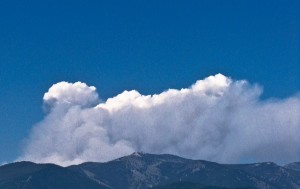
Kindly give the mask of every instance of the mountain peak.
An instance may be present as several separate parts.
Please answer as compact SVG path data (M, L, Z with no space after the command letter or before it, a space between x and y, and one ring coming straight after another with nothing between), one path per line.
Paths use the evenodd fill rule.
M133 156L142 157L144 154L145 156L145 153L141 151L137 152L139 151L133 153L129 156Z

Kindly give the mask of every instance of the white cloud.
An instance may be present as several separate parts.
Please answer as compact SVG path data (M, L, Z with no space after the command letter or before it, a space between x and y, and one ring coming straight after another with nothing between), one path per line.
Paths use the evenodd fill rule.
M80 82L72 83L64 82L60 82L56 84L55 84L51 87L47 93L45 93L43 99L45 104L51 106L51 107L56 106L61 104L66 105L77 105L85 107L86 106L90 106L94 105L99 101L98 99L98 95L96 92L96 88L93 86L88 86L84 83Z
M169 153L195 159L203 159L226 163L237 163L243 161L274 161L280 163L284 162L299 161L300 153L300 122L299 118L300 112L300 98L296 96L281 100L269 100L263 101L259 99L262 90L258 85L251 85L245 81L234 81L227 77L218 74L198 81L189 88L179 90L171 89L159 94L149 95L143 95L136 91L126 91L102 103L99 102L95 87L89 87L85 84L80 82L72 83L63 82L53 85L44 96L44 102L49 106L50 110L44 120L35 126L31 133L23 154L18 160L28 160L38 162L50 162L62 165L67 165L89 161L107 161L137 151L144 151L150 153Z

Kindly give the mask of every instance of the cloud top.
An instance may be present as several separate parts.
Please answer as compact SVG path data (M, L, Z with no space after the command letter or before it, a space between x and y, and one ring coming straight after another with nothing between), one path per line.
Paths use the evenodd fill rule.
M93 86L88 87L85 83L79 82L72 83L64 82L60 82L58 83L53 85L44 95L43 99L45 104L46 104L52 107L62 104L67 105L65 104L74 105L78 105L84 107L93 105L99 101L97 91L96 93L96 88Z
M51 110L42 121L33 128L23 153L19 160L28 160L38 162L50 162L62 165L67 165L89 161L107 161L137 151L143 151L151 153L169 153L193 159L202 159L226 163L236 163L254 161L273 161L280 163L299 161L300 153L300 122L299 118L300 112L300 102L299 95L280 100L259 100L262 91L259 86L250 84L246 81L235 81L221 74L217 74L198 81L190 87L178 90L170 89L159 94L149 95L142 95L137 90L125 91L118 95L100 103L95 87L90 87L80 82L73 83L61 82L52 86L44 96L44 103L51 106Z

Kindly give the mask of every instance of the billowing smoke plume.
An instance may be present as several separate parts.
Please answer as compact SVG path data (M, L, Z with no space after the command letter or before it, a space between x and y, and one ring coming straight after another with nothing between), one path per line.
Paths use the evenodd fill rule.
M191 87L179 90L171 89L159 94L149 95L142 95L137 91L126 91L100 104L95 87L90 87L80 82L73 83L61 82L52 86L44 96L44 103L48 109L48 113L43 121L36 125L32 130L23 154L18 160L28 160L38 162L51 162L63 165L75 164L87 161L107 161L137 151L142 151L150 153L169 153L195 159L202 159L226 163L235 163L251 161L274 161L280 163L296 161L300 161L300 97L296 96L281 100L259 100L262 91L259 86L252 85L245 81L234 81L227 77L219 74L195 82Z

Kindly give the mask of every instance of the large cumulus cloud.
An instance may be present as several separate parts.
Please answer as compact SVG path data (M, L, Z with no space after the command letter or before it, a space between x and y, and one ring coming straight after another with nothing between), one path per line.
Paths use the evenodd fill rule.
M218 74L198 81L190 87L178 90L170 89L159 94L149 95L143 95L136 91L126 91L103 102L99 100L95 87L90 87L80 82L73 83L61 82L52 86L44 96L44 101L49 110L45 118L33 128L23 153L19 160L28 160L38 162L50 162L62 165L67 165L90 161L107 161L137 151L143 151L151 153L169 153L195 159L203 159L226 163L237 163L245 161L273 161L282 163L300 160L300 100L299 96L278 100L260 100L261 88L256 85L252 85L245 81L235 81L221 74Z

